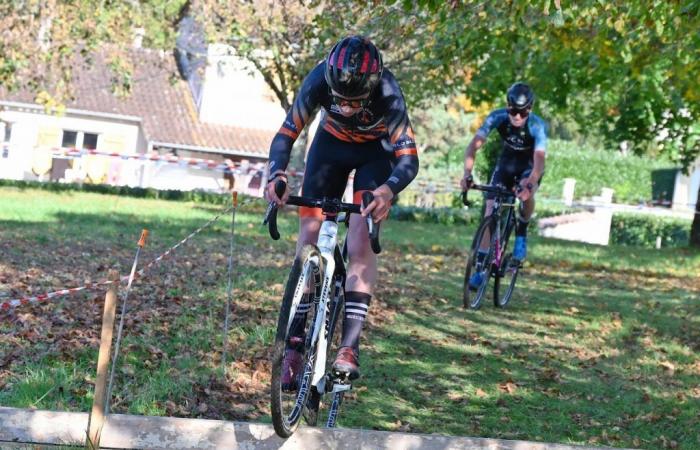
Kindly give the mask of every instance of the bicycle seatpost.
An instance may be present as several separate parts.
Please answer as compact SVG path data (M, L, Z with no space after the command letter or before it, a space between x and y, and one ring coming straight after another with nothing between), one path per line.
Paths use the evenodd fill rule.
M381 248L379 240L379 223L374 223L371 214L366 217L367 228L368 226L369 237L372 249L375 254L379 254L381 252ZM375 199L372 193L368 191L364 191L362 195L362 205L364 209Z

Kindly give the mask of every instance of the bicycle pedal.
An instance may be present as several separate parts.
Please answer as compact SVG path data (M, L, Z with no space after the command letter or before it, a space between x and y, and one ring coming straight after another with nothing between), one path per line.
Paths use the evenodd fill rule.
M346 379L349 379L349 372L333 369L332 372L332 382L334 383L338 381L342 381Z
M342 384L346 384L355 379L359 378L358 374L354 376L351 372L341 370L333 369L332 372L333 383L338 384L338 383Z

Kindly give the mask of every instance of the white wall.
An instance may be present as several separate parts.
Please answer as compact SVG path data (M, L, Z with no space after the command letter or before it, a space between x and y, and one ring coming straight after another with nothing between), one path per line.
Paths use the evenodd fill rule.
M208 63L205 73L199 117L201 121L256 129L277 130L281 125L286 114L265 82L260 73L256 71L251 75L250 70L243 60L233 55L233 51L231 47L219 44L211 44L208 50Z
M680 170L676 176L672 208L676 210L685 211L694 211L698 198L698 191L700 187L700 158L698 158L689 176L684 175Z
M62 130L70 130L99 134L97 145L97 150L114 151L127 154L143 153L146 149L138 122L125 119L90 118L80 114L73 114L69 112L64 116L58 116L45 114L39 109L24 108L20 109L6 109L0 112L0 119L12 123L12 132L9 158L0 161L0 177L12 179L23 179L34 180L38 178L32 171L33 163L39 149L61 148Z

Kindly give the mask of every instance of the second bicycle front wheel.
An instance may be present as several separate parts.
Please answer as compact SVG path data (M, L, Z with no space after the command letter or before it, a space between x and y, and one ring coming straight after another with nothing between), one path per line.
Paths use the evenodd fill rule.
M490 276L491 270L491 263L493 252L491 243L493 236L490 236L488 247L486 254L479 257L479 252L480 246L485 234L493 229L493 217L487 217L481 223L474 238L467 261L463 286L463 304L464 308L476 309L480 308Z
M316 353L315 343L311 343L311 330L316 304L313 300L320 295L323 276L323 260L318 249L312 245L308 245L303 248L299 257L295 260L287 282L280 310L272 358L271 414L275 431L280 437L287 438L295 432L298 426L311 389L311 379Z
M498 273L495 279L494 290L494 306L501 308L505 308L511 299L515 286L520 266L520 262L512 257L512 254L507 254L501 264L501 268L498 269Z

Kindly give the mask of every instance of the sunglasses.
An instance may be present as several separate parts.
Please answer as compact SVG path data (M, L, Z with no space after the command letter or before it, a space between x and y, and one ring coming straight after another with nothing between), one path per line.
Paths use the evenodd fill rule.
M514 117L519 116L522 118L528 117L530 110L528 109L521 110L513 108L508 108L507 110L509 115Z
M360 108L365 106L367 103L367 98L359 99L348 99L332 94L332 98L334 103L340 107Z

